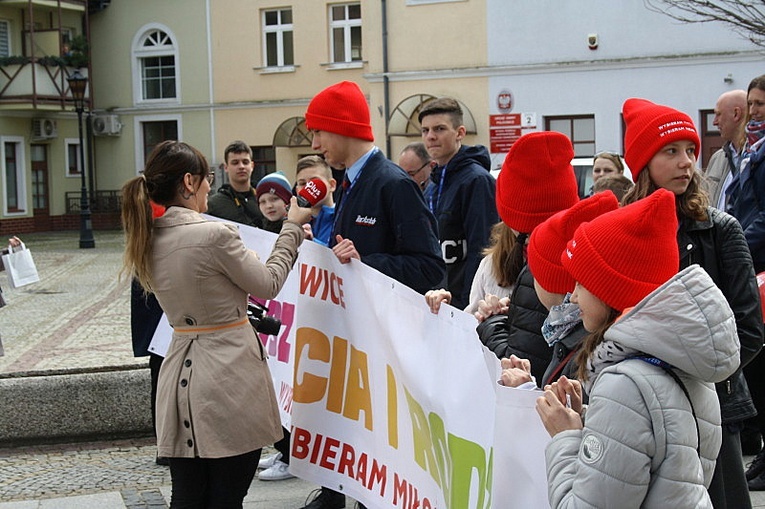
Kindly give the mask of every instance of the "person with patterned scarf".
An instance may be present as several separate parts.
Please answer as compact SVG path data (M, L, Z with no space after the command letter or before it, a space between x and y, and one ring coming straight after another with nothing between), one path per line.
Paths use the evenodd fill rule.
M728 189L728 203L727 212L734 216L741 224L754 264L755 273L759 273L765 270L765 210L762 203L765 198L765 132L765 75L761 75L750 82L747 92L748 115L749 119L746 125L746 140L741 159L739 171ZM765 433L765 354L760 353L744 369L744 374L750 389L751 395L758 414L754 419L761 434ZM765 451L760 451L745 473L751 491L765 491Z
M765 209L762 202L765 198L765 137L765 74L752 80L748 86L747 97L749 120L746 126L746 142L740 164L740 170L728 189L728 206L726 211L738 219L742 227L753 258L756 274L765 270Z

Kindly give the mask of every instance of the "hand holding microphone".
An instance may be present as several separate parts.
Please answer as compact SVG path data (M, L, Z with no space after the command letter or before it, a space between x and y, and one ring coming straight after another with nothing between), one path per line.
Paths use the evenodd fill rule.
M306 183L306 185L299 191L297 196L292 198L288 212L288 220L302 225L310 221L311 217L312 208L321 202L327 196L327 186L325 182L318 177L314 177Z
M312 208L324 200L328 191L326 183L322 179L315 177L308 181L305 185L297 194L297 202L300 207L305 208Z

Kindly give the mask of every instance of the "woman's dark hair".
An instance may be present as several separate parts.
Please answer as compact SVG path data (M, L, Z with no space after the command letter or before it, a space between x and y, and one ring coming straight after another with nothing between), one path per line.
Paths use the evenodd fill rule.
M709 198L707 192L703 189L701 176L695 169L692 174L690 182L686 190L682 195L676 196L676 201L679 218L684 217L697 221L704 221L708 219L707 209L709 205ZM658 189L650 178L649 171L643 170L640 173L634 187L626 194L622 200L621 204L626 205L633 203L648 196Z
M507 256L507 266L506 275L511 284L515 284L526 262L524 257L525 245L529 237L529 233L520 233L515 237L515 242L511 250Z
M146 291L151 291L151 274L150 270L151 250L151 241L153 222L150 200L166 207L174 204L183 190L183 180L186 173L201 176L196 189L209 174L209 167L203 155L196 149L185 143L169 139L157 145L150 155L142 174L126 182L122 188L122 204L121 217L126 240L126 245L122 272L136 278Z

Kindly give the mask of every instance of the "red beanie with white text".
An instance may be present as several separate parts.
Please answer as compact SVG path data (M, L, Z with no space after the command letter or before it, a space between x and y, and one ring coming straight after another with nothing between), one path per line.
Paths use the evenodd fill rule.
M691 118L687 114L667 106L656 104L644 99L636 98L630 98L625 101L622 108L625 125L625 149L624 158L631 172L633 181L637 181L638 175L647 165L656 153L667 144L677 141L692 141L695 145L695 154L697 159L699 155L700 140L695 126Z
M505 224L515 231L522 233L531 233L535 227L556 213L572 206L579 201L577 182L571 162L574 156L573 147L568 137L561 133L550 131L543 131L525 134L513 144L506 157L497 180L496 191L496 204L499 215Z
M359 86L355 82L343 81L326 88L317 94L309 104L305 116L306 127L310 130L319 130L368 141L374 141L370 119L369 108L365 97Z
M619 311L632 307L676 274L679 269L679 254L676 237L678 225L674 194L664 189L659 189L647 197L631 204L607 213L579 226L561 256L562 264L578 283L609 306Z
M561 255L579 225L618 208L619 203L612 191L604 191L577 203L567 210L557 213L534 229L529 240L527 256L527 263L533 277L541 287L549 292L559 294L565 294L574 291L575 282L573 278L565 269L561 263Z

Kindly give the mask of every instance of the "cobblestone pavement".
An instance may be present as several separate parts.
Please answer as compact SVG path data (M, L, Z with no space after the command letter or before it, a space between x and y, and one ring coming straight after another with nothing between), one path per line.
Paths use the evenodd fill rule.
M33 255L41 281L15 290L9 287L5 273L0 271L0 282L8 305L0 310L0 331L6 355L0 358L0 373L6 373L145 364L146 358L133 358L130 339L130 290L128 282L118 282L124 244L121 231L94 232L96 249L78 249L78 232L62 232L23 235L22 239Z
M154 440L140 439L29 447L0 450L0 509L64 508L125 509L159 509L168 507L171 492L169 468L156 465ZM296 479L274 482L265 482L255 479L244 504L244 508L291 509L302 506L308 494L316 487L307 481ZM269 454L274 451L268 448L263 454Z
M147 365L147 358L133 358L130 337L130 288L127 282L118 280L124 246L123 234L118 231L94 231L96 249L79 249L79 231L21 235L32 254L42 281L19 289L10 289L5 272L0 272L0 282L8 305L0 310L0 330L6 356L0 358L0 376L17 376L30 372L65 372L114 366ZM0 450L0 509L117 509L162 508L169 506L170 488L169 468L155 465L155 444L152 438L59 445L42 445ZM245 502L245 508L292 509L303 506L307 496L316 486L300 478L266 483L256 479Z

